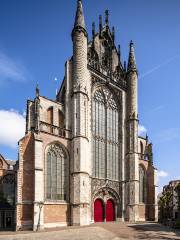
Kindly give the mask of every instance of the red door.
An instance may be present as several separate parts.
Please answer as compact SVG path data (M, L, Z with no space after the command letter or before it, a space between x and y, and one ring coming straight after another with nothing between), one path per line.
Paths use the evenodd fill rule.
M94 222L103 222L104 218L103 203L101 199L96 199L94 203Z
M106 222L110 222L115 220L115 211L114 202L110 199L109 199L106 204Z

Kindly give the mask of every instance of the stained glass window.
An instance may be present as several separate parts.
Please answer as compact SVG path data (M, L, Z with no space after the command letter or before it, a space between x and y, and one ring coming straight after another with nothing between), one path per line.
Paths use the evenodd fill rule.
M53 200L67 200L67 190L68 182L67 184L68 178L68 165L67 158L66 154L62 148L62 147L56 144L52 144L49 148L46 155L46 162L45 177L46 183L45 181L46 189L46 199Z
M139 169L139 202L141 203L145 203L146 187L146 174L144 169L140 164Z
M119 180L119 144L118 133L119 119L118 108L112 94L107 88L101 88L96 90L93 97L92 106L92 122L93 144L93 176L99 178L106 178L114 180Z

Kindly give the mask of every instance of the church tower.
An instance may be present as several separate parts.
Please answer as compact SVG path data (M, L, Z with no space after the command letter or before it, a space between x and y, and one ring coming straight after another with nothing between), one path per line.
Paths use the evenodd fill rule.
M28 100L26 124L26 134L19 142L19 168L17 174L17 197L16 228L37 230L45 228L73 225L83 226L95 222L129 221L133 222L149 220L155 220L157 211L155 197L156 181L155 176L156 170L153 165L152 144L148 143L148 138L138 136L138 105L137 101L138 95L138 76L135 58L133 41L130 42L128 66L122 64L122 59L120 51L120 46L116 47L115 28L110 26L108 9L105 13L105 19L104 23L101 15L99 18L99 28L96 32L95 23L92 24L92 39L88 39L83 10L82 1L78 0L74 25L71 33L73 49L72 57L65 64L65 75L55 100L42 96L37 87L35 100Z
M72 112L73 116L72 129L72 158L73 156L71 169L72 171L71 188L72 220L72 225L85 225L90 223L90 171L91 167L90 162L90 150L89 127L88 121L89 119L89 107L90 91L90 81L89 74L87 68L87 49L88 37L87 32L85 26L85 22L83 12L82 2L79 0L77 2L77 8L74 26L72 33L73 47L73 59L72 82L73 80L72 89L72 102L73 108Z

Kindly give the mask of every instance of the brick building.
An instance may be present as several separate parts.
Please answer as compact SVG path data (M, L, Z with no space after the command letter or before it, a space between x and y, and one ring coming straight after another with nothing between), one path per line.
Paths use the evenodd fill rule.
M16 226L15 227L16 220L15 222L16 217L15 216L16 210L15 206L16 190L16 170L17 168L16 161L6 160L0 153L0 230L14 230Z
M26 134L19 142L19 167L17 175L17 208L16 221L17 229L31 228L35 230L51 227L70 225L87 225L93 222L110 221L126 221L157 220L156 189L156 170L153 165L152 152L152 144L148 143L148 138L138 137L138 106L137 102L138 94L138 74L135 60L134 45L131 40L130 44L128 65L122 64L121 59L120 47L115 47L115 31L110 29L108 11L106 11L104 25L100 15L98 32L95 28L95 23L92 27L92 39L88 39L83 12L82 2L78 0L74 26L72 31L73 55L65 64L65 76L55 100L41 96L37 86L36 95L34 100L28 100L27 105Z
M180 180L173 180L169 182L169 184L164 186L163 189L163 190L159 198L158 204L159 210L159 221L165 221L169 219L173 220L177 220L180 216L180 214L178 208L178 198L176 186L180 184Z

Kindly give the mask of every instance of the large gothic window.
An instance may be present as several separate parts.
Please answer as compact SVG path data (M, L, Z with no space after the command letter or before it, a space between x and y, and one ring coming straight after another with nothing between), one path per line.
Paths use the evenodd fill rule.
M141 203L145 203L146 187L146 174L144 169L143 166L139 165L139 202Z
M68 161L66 153L64 151L60 145L56 144L52 144L48 149L46 156L45 177L45 189L46 199L51 200L67 200L68 182Z
M15 203L15 175L13 174L8 174L0 178L0 203L2 207L5 206L13 206Z
M116 103L110 91L104 88L101 88L96 90L93 97L92 106L93 109L92 114L93 114L92 119L93 146L93 176L99 178L106 178L114 180L119 180L119 154L118 127L119 119L118 108Z

